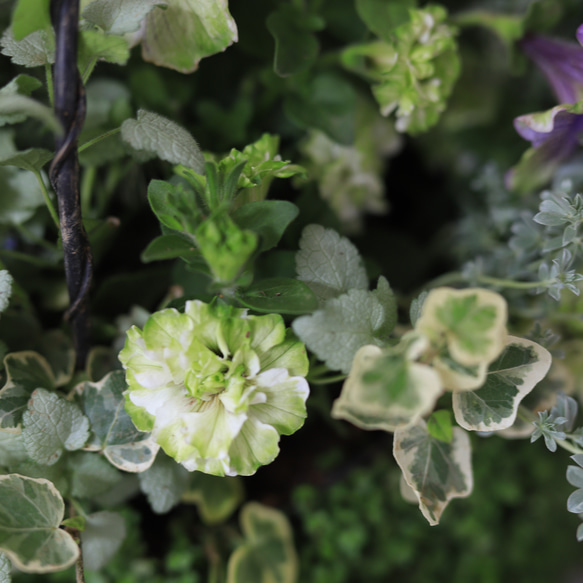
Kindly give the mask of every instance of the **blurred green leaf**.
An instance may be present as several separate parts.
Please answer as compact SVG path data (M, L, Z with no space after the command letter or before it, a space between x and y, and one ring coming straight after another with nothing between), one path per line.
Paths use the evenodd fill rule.
M311 289L304 283L296 279L280 278L272 278L254 283L253 285L237 294L237 299L245 306L259 312L289 314L302 314L309 313L317 309L318 301Z
M40 29L44 29L51 26L50 12L49 11L50 0L17 0L12 17L12 31L16 40L21 40L28 35Z

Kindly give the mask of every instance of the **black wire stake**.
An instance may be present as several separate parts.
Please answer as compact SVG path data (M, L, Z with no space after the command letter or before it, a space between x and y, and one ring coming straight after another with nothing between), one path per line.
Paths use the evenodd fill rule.
M60 227L64 256L64 262L70 305L65 317L71 324L76 353L76 365L78 369L84 368L89 346L89 292L92 276L92 256L88 238L82 222L79 188L79 165L77 149L77 140L83 125L86 107L85 92L77 65L78 28L79 16L79 0L51 0L50 8L52 21L56 37L55 63L53 68L55 113L64 128L64 135L56 137L56 153L49 170L50 180L57 195Z

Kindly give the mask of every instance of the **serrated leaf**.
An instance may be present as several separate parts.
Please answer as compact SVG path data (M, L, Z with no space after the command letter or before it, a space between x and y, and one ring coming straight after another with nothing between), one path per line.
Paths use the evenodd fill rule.
M18 0L12 18L12 31L16 39L19 40L36 31L51 26L51 22L49 10L50 0Z
M260 240L259 251L264 251L275 247L279 242L288 225L297 217L299 210L295 205L287 201L275 200L268 201L259 201L247 203L237 209L231 216L234 222L242 229L250 229L260 236Z
M190 73L197 69L199 61L205 57L225 50L229 45L238 40L236 23L229 13L227 0L168 0L166 10L154 10L147 17L142 35L142 55L144 59L157 65L171 68L184 73Z
M28 351L7 354L4 361L7 377L6 383L0 392L0 428L4 429L17 427L27 406L29 398L34 390L39 387L53 389L57 386L53 373L47 360L36 352Z
M167 0L92 0L82 12L82 17L87 21L105 31L112 34L119 35L123 35L127 33L136 32L140 27L140 25L149 12L156 7L163 7L167 5Z
M277 74L284 77L298 73L307 69L314 63L319 51L319 43L312 31L311 20L296 4L282 4L267 17L266 24L267 28L275 40L274 69Z
M384 322L384 309L373 292L359 289L353 289L339 297L328 300L323 308L307 316L302 316L294 321L292 326L294 331L310 350L331 369L349 373L356 351L363 346L372 344L379 346L384 343L376 337Z
M4 31L0 41L2 48L2 54L11 58L12 63L30 68L49 65L54 63L55 53L55 45L54 34L52 28L45 30L39 30L30 34L21 40L16 40L10 28Z
M333 418L344 419L362 429L370 430L375 429L390 431L409 426L432 410L438 397L443 392L438 374L430 367L407 360L406 355L395 351L384 352L376 346L368 345L359 349L355 356L350 373L343 386L341 394L334 402L331 413Z
M160 454L152 466L148 469L138 475L140 483L140 488L147 498L153 511L158 514L163 514L167 512L177 505L187 489L190 477L189 472L168 456Z
M96 60L104 61L124 66L129 58L130 52L128 41L120 36L110 35L98 30L81 30L79 37L78 61L80 71L84 72L93 65Z
M259 312L289 314L302 314L309 313L317 309L318 301L315 295L307 285L299 280L286 278L271 278L256 283L243 291L237 293L237 299L245 306Z
M59 526L64 516L64 501L52 483L47 480L28 478L15 474L0 476L0 500L2 500L2 513L0 513L0 550L7 554L16 567L21 571L33 573L47 573L62 570L74 564L79 554L79 548L70 535Z
M244 492L242 480L238 477L219 477L199 472L193 474L190 486L182 497L183 502L196 504L199 513L203 521L209 525L219 524L226 521L244 499Z
M45 164L53 158L53 153L48 150L37 148L26 149L6 158L0 159L0 166L14 166L24 170L28 170L32 172L39 172Z
M393 454L408 484L415 492L418 498L421 512L431 525L436 525L449 501L454 498L466 497L471 493L473 486L473 478L471 464L471 456L469 436L464 430L457 427L453 428L453 439L451 445L433 438L428 432L424 421L420 420L415 425L395 432L393 446Z
M521 401L547 373L552 363L551 355L545 348L530 340L509 336L507 345L497 359L490 364L485 383L482 387L472 392L453 393L453 409L457 423L465 429L479 431L496 431L508 428L514 424Z
M0 551L0 583L11 583L11 575L12 565L10 560L6 554Z
M245 537L245 542L230 556L227 568L227 583L244 583L250 581L258 583L295 583L297 579L298 567L298 561L293 542L293 535L291 527L285 515L278 510L253 502L249 502L243 508L240 515L241 528Z
M81 535L81 539L83 548L83 558L84 568L88 570L98 570L106 565L119 549L125 538L126 534L126 528L125 519L120 514L107 511L102 511L91 514L86 517L86 525L84 530Z
M332 229L327 229L319 225L308 225L303 231L299 244L300 249L296 255L296 269L299 280L303 281L311 288L322 303L329 299L334 298L353 289L368 289L368 278L360 256L355 246L346 238L341 236Z
M472 366L487 364L499 355L506 342L507 305L501 294L478 288L471 288L460 290L449 288L436 288L429 293L423 305L422 313L414 328L428 337L437 348L443 350L443 344L454 360L461 365Z
M162 159L174 164L180 164L189 168L200 174L204 173L204 157L198 145L192 136L183 128L174 122L160 115L140 109L137 114L137 119L128 119L123 122L121 128L122 139L137 150L143 150L154 153Z
M91 423L92 432L88 444L89 448L102 451L110 463L123 471L134 472L142 472L151 466L160 447L151 439L150 434L138 430L125 410L125 400L123 394L127 387L125 381L125 374L121 370L112 372L96 383L86 382L80 387L82 408Z
M121 474L114 469L105 459L96 453L76 452L67 460L69 469L71 473L70 485L71 489L71 496L77 498L93 498L107 492L117 483L121 480Z
M52 465L59 459L64 450L73 451L83 447L89 436L89 421L75 404L67 401L54 393L40 388L33 391L22 419L22 436L25 449L32 460L40 464Z

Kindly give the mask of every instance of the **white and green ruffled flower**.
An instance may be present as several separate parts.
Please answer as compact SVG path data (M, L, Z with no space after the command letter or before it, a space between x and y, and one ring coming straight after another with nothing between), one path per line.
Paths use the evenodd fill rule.
M246 310L220 305L209 305L199 301L188 301L183 314L171 308L153 314L141 330L134 325L128 332L126 343L119 357L126 371L127 384L126 409L139 429L151 432L164 451L190 471L197 470L216 475L251 475L262 465L269 463L278 455L280 435L290 435L301 427L306 416L305 402L309 393L307 381L308 362L304 344L288 337L283 320L280 315L248 316Z

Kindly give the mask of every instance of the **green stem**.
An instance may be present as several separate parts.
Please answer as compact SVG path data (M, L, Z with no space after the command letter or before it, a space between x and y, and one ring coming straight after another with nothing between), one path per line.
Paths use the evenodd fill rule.
M499 278L483 275L474 278L477 283L512 289L535 289L549 285L554 282L551 280L525 282ZM427 289L460 283L467 283L468 279L459 272L450 272L442 275L432 280L423 287Z
M58 230L60 230L60 225L59 221L58 214L51 199L43 179L39 171L35 171L34 174L38 182L42 192L45 202L53 220Z
M91 198L97 172L97 168L94 166L90 166L84 169L82 177L80 191L81 208L82 216L89 216L91 205Z
M58 253L58 247L41 237L40 237L35 234L22 224L18 225L15 225L16 230L23 236L33 243L48 250L49 251L54 253Z
M43 268L54 269L60 271L62 270L62 266L38 257L24 253L16 251L6 250L0 249L0 257L2 257L10 260L11 259L28 263L37 267Z
M54 92L53 85L52 68L50 64L45 64L45 70L47 90L49 101L51 108L54 108Z
M322 385L331 384L346 379L348 375L340 374L342 375L337 375L329 377L322 377L314 379L307 378L308 383L314 385Z
M566 440L558 440L556 439L555 441L559 446L568 451L574 454L583 454L583 449L574 444L573 444ZM566 437L569 438L569 436Z
M97 63L97 58L93 58L88 64L82 76L82 81L83 85L86 85Z
M80 153L94 145L99 142L111 136L115 135L121 131L121 127L118 127L98 136L79 146L78 153Z

